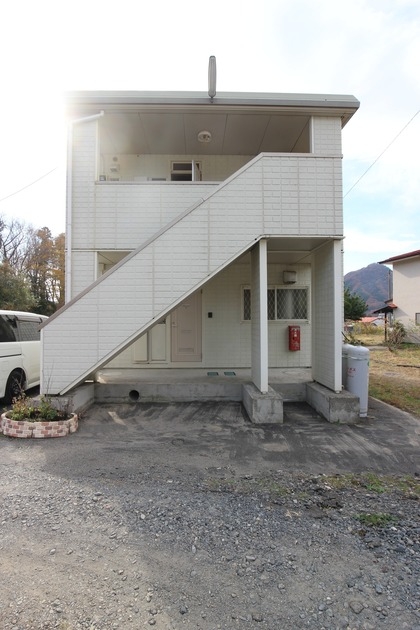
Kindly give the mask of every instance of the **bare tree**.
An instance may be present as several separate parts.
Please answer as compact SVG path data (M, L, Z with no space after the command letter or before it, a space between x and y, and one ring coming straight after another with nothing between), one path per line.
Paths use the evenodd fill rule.
M17 220L13 220L8 223L0 216L0 258L1 262L7 262L16 272L20 273L25 269L30 253L30 237L34 229Z
M52 300L57 306L59 308L64 305L65 297L65 234L63 232L53 239L53 254L51 264L50 288L51 294L50 296Z
M35 310L42 314L50 315L64 303L64 259L65 237L63 233L54 238L48 227L37 229L15 220L8 222L0 216L0 266L2 270L0 277L0 295L4 303L0 307L5 308L5 303L16 303L12 294L15 290L17 301L22 303L20 310L28 310L29 303L21 289L25 286L31 298L30 302ZM15 309L20 307L15 305Z

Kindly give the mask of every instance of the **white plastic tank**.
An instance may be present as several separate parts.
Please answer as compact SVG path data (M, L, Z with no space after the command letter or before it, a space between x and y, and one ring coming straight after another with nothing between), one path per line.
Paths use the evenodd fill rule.
M366 417L368 410L368 398L369 376L369 350L361 346L351 346L347 350L347 368L346 389L360 398L360 417Z

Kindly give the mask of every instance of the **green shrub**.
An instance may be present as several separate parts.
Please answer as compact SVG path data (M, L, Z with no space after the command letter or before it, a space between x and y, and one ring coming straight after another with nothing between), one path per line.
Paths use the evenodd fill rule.
M7 412L7 416L14 421L21 421L25 420L34 422L43 420L48 421L54 421L64 419L68 416L53 406L51 400L45 397L42 397L37 405L32 399L29 399L23 394L21 396L13 401L11 409Z

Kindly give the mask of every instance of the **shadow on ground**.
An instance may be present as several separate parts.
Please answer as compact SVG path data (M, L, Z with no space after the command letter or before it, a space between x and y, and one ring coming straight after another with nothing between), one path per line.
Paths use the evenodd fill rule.
M19 447L24 457L31 450L34 456L45 457L45 465L49 472L71 477L138 473L152 466L163 470L173 468L193 472L211 467L227 468L239 474L271 470L299 471L312 474L327 473L374 471L385 473L419 473L420 419L375 400L370 400L368 417L355 425L336 425L328 423L305 403L290 403L285 405L284 424L261 426L251 424L239 403L195 403L95 405L82 417L78 432L70 437L56 440L22 440L9 445L11 449L2 449L4 459Z

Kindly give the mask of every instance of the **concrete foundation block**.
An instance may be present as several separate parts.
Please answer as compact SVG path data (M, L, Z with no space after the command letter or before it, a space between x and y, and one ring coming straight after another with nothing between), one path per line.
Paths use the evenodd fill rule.
M87 382L72 390L67 394L61 396L59 395L46 395L51 405L61 412L70 414L75 413L80 415L82 413L95 403L95 394L94 383ZM34 398L34 400L39 402L42 398L42 394Z
M241 385L237 383L227 383L217 382L199 383L133 383L95 384L95 399L97 403L126 403L130 402L147 403L153 402L162 403L172 402L219 401L242 401Z
M329 422L343 424L351 424L357 422L360 416L360 405L359 398L353 394L345 390L339 393L336 393L321 385L315 382L306 383L306 402L312 407Z
M87 410L92 405L95 403L95 397L94 382L90 383L85 383L79 386L67 394L62 396L51 397L52 404L59 409L80 414Z
M242 403L251 421L256 424L279 424L283 423L283 397L269 386L267 393L261 393L255 385L251 383L242 385Z

